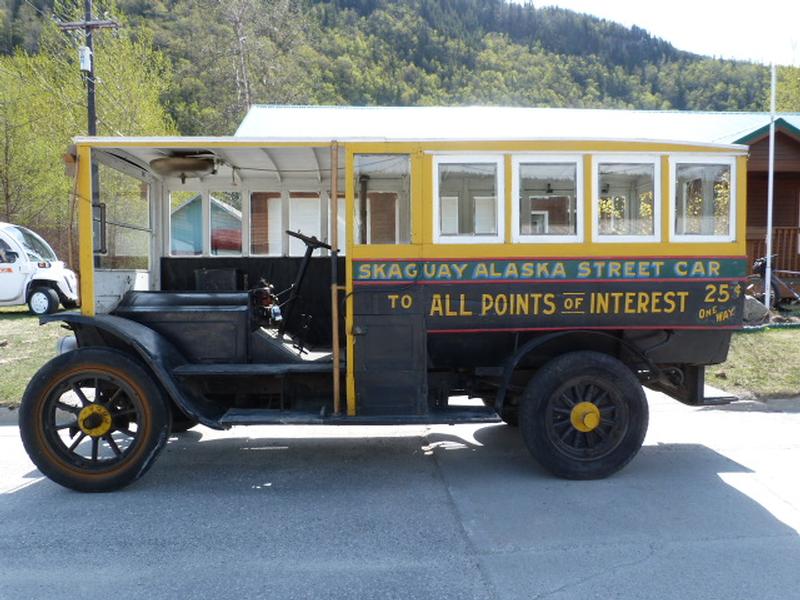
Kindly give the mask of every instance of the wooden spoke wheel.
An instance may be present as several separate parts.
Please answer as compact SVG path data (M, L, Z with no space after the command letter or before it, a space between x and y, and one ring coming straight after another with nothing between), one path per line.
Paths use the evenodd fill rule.
M648 421L648 408L642 387L631 370L615 358L597 352L574 352L557 357L540 369L528 384L521 404L520 424L525 442L533 456L546 468L558 476L573 479L593 479L605 477L620 469L633 459L643 443Z
M42 473L63 486L82 491L108 491L128 485L146 471L166 442L170 427L169 408L160 389L147 372L137 361L117 351L103 348L84 348L56 357L39 371L26 390L20 410L20 428L23 442L30 457Z

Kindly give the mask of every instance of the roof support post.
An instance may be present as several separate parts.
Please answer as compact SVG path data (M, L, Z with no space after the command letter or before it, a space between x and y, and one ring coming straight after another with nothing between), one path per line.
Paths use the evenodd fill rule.
M330 228L331 232L331 304L332 326L332 364L333 386L333 413L338 416L341 412L341 399L340 388L341 376L339 338L338 273L338 170L339 147L337 141L332 141L331 146L331 190L330 194L331 220Z
M77 149L77 177L76 194L78 209L80 298L82 315L95 316L94 276L94 247L93 224L93 204L92 199L93 187L91 146L79 145Z

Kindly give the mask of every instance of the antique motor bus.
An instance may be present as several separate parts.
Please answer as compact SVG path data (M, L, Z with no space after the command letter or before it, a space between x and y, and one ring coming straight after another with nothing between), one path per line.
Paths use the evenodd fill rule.
M531 455L556 476L579 479L604 478L626 465L641 447L649 421L643 385L692 405L704 405L704 366L725 361L732 331L742 326L740 282L745 274L745 146L647 139L553 139L518 121L504 126L440 109L426 129L414 125L415 108L398 121L387 113L342 109L340 121L317 119L316 109L306 108L293 136L282 132L281 110L275 109L273 134L255 138L79 138L74 147L80 231L81 311L43 317L43 322L59 321L73 333L72 346L41 368L27 387L20 411L21 432L28 454L43 473L59 484L82 491L110 491L132 482L148 469L173 432L198 424L217 429L254 424L396 424L505 422L518 426Z

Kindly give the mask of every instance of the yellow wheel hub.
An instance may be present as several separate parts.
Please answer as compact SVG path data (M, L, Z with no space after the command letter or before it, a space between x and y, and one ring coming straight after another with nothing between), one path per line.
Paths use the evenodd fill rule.
M92 437L101 437L107 434L111 428L113 419L110 413L104 406L97 404L90 404L81 410L78 416L78 424L82 432Z
M573 407L570 416L571 423L576 429L582 432L590 432L599 426L601 418L600 412L597 406L589 402L580 402Z

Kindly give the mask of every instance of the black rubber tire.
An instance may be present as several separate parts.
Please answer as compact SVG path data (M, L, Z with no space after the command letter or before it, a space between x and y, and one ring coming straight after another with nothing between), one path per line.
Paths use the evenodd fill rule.
M604 478L621 469L633 459L641 447L647 430L649 414L647 401L642 387L634 373L616 358L598 352L580 351L562 355L545 364L529 381L523 396L520 408L520 426L526 446L537 461L550 472L562 478L583 480ZM573 392L580 397L591 398L590 389L600 392L592 402L606 412L600 427L591 435L598 443L598 449L589 448L589 435L580 432L562 415ZM555 439L562 435L568 440L572 434L574 449L562 439ZM585 449L578 448L578 440L582 437ZM609 418L613 424L607 430Z
M57 311L59 306L59 300L57 292L51 288L41 286L33 289L30 294L27 302L30 312L35 315L40 315L51 314Z
M147 471L167 442L171 421L170 410L161 390L143 366L135 359L121 352L106 348L81 348L56 357L43 366L34 376L24 393L19 412L19 424L23 444L30 458L43 474L60 485L80 492L105 492L119 489L133 482ZM117 382L125 392L122 396L135 413L136 434L129 446L106 466L99 462L91 469L88 460L73 456L63 443L56 441L53 427L48 429L49 409L70 382L84 375L88 378L100 376L109 382Z

